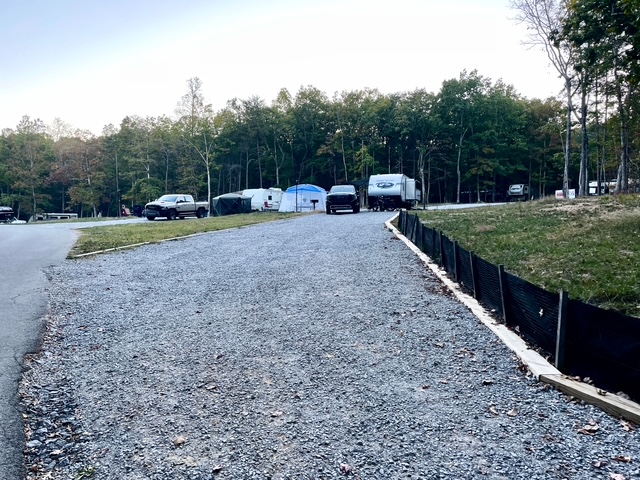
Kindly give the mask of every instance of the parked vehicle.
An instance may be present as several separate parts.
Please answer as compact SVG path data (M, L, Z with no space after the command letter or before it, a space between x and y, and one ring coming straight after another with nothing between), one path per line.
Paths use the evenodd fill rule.
M168 220L173 220L177 218L181 219L190 216L194 216L201 218L206 217L209 210L209 205L207 201L196 202L191 195L176 194L164 195L152 202L146 204L143 214L149 221L162 216Z
M599 187L597 181L589 181L588 186L588 191L589 195L601 195L610 193L610 187L609 189L610 182L601 182ZM615 182L614 184L613 183L615 189Z
M357 214L360 210L360 199L356 188L352 185L334 185L327 194L325 202L326 204L326 213L329 214L335 213L338 211L344 211L349 210Z
M0 224L4 223L7 224L25 224L26 221L18 219L15 215L15 213L12 208L8 207L0 206Z
M260 188L258 189L246 189L242 191L242 195L251 198L251 209L255 211L278 211L282 199L283 191L279 188Z
M380 175L372 175L369 180L368 191L368 205L371 207L377 203L377 197L384 196L388 201L392 201L396 208L402 208L411 209L415 204L420 202L422 198L420 183L402 174L384 174Z
M522 201L526 201L530 199L530 190L528 185L524 184L514 184L509 186L507 193L507 201L510 202Z

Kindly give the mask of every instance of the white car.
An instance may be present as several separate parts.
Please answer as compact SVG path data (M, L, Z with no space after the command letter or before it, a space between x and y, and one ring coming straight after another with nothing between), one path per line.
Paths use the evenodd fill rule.
M27 223L26 221L17 219L14 212L10 207L6 207L0 206L0 224L4 223L7 224L23 224Z

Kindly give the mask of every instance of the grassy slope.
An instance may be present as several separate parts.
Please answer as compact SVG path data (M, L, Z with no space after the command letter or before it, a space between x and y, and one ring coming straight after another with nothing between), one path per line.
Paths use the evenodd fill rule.
M640 195L580 199L560 202L553 200L521 203L477 209L419 212L421 219L431 227L442 231L450 238L458 241L460 245L492 263L504 265L506 270L550 291L566 290L571 298L635 316L640 316Z

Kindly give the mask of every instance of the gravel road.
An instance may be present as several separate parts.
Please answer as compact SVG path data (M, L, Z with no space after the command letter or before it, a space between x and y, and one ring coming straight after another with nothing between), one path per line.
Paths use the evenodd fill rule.
M466 308L453 299L408 248L384 228L385 213L364 212L357 215L315 215L141 247L134 250L66 262L49 270L50 325L40 355L29 357L20 390L25 411L27 440L25 459L29 479L418 479L640 479L640 436L635 427L536 382L514 356Z

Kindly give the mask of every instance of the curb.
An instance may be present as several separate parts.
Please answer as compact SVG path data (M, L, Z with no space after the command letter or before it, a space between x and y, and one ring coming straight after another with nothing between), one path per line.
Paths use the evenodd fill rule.
M385 222L385 226L399 239L407 245L454 295L461 302L510 349L514 352L517 356L528 368L538 381L552 386L569 395L596 406L610 414L640 424L640 404L634 402L612 393L604 391L593 386L572 379L563 374L538 353L530 348L522 338L502 324L497 322L475 299L462 291L457 283L451 280L443 270L405 236L390 223L397 218L398 214Z

